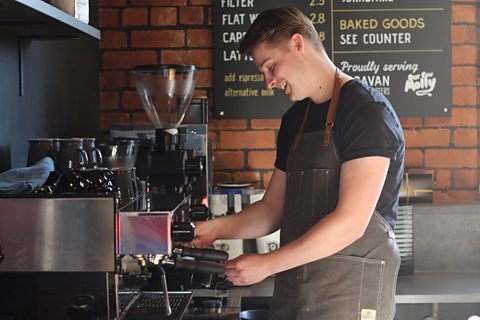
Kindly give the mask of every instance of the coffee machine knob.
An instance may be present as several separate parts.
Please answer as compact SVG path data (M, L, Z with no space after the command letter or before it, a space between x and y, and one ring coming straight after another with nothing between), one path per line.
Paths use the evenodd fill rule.
M209 215L208 208L204 205L192 205L190 211L190 220L193 221L204 221L208 219Z
M171 233L172 239L173 241L178 242L191 242L194 238L194 231L195 227L193 223L187 222L178 222L173 224Z

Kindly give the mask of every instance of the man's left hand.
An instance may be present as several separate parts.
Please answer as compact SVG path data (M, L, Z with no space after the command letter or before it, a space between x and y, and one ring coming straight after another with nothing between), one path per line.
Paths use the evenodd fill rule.
M263 280L267 277L271 275L267 255L269 254L245 254L233 259L225 262L225 273L228 280L237 286L242 286L257 283Z

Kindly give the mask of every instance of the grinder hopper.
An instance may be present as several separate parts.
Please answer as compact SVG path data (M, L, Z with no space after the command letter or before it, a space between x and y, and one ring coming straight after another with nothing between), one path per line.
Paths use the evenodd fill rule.
M192 65L144 65L134 67L133 72L136 84L137 91L141 99L144 108L150 120L156 129L163 129L173 134L175 134L187 111L191 101L196 83L196 67Z

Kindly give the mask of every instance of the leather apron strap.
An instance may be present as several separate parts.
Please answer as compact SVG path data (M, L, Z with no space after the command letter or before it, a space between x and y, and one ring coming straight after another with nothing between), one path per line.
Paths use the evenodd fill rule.
M332 129L334 125L338 103L340 93L342 73L338 68L336 68L334 85L332 97L330 101L329 107L327 115L323 146L328 146L330 139Z
M323 146L326 147L329 145L330 138L336 115L336 111L337 109L340 92L341 84L341 80L343 73L336 67L334 83L334 87L332 93L332 97L330 101L328 110L327 115ZM304 127L308 116L309 110L311 104L311 100L309 100L303 117L302 122L291 146L290 150L295 150L297 147L303 133Z

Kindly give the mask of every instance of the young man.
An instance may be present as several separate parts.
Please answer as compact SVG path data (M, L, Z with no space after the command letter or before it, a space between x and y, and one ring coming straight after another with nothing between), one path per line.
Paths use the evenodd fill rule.
M308 18L295 8L279 8L266 11L259 15L247 32L240 46L241 53L252 56L259 70L265 75L267 87L282 90L295 104L284 114L278 136L275 169L264 198L238 214L197 224L194 246L205 247L217 239L240 238L257 238L281 228L281 248L268 254L246 254L225 263L226 275L234 285L250 285L276 273L274 293L269 315L270 319L289 319L389 320L393 317L395 288L400 260L392 229L395 223L400 187L403 174L404 140L399 121L392 107L385 97L363 83L341 72L328 57L313 25Z

